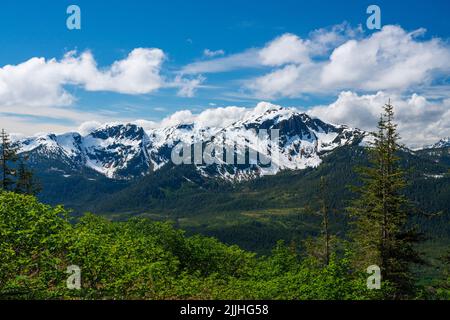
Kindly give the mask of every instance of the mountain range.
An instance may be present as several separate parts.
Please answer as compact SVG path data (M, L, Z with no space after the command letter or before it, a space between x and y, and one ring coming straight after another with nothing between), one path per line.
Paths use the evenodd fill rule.
M236 155L232 162L215 161L214 165L207 165L204 161L196 162L197 169L203 174L209 176L219 176L228 180L241 180L269 174L275 174L283 170L296 170L319 166L322 161L323 156L339 147L361 142L367 135L365 131L350 128L346 126L329 124L292 109L266 104L261 112L252 111L242 119L222 128L203 127L193 123L185 123L163 128L146 129L136 124L105 124L84 135L74 132L59 135L45 134L19 140L20 152L28 153L34 162L51 162L60 165L49 166L48 170L59 170L62 176L68 176L75 172L85 169L90 169L108 178L121 180L129 180L158 170L171 162L172 151L177 145L212 144L214 150L219 150L225 146L234 147ZM271 163L269 168L256 161L251 162L248 154L253 151L259 153L259 159L266 156ZM278 130L279 140L272 142L270 134L274 129ZM236 159L239 153L246 155L246 160L238 166ZM269 133L265 136L257 135L263 129ZM270 157L275 151L278 157ZM262 109L260 105L256 110Z
M121 123L105 124L91 130L83 135L76 132L61 134L42 134L18 140L20 153L27 153L33 162L43 168L42 164L49 164L45 170L58 172L63 177L68 177L75 173L90 170L111 179L122 180L130 180L158 170L172 162L171 157L175 147L180 145L191 146L199 143L203 152L209 143L214 153L230 146L235 154L231 162L217 156L213 164L206 164L204 159L194 161L194 155L191 155L191 160L202 175L217 177L233 181L251 179L257 177L276 174L284 170L298 170L319 166L325 156L342 146L358 144L364 145L370 138L367 132L346 126L327 123L291 108L285 108L267 103L260 103L257 108L247 114L244 118L223 127L206 127L193 123L181 123L172 126L147 129L132 123ZM450 138L446 138L423 149L435 149L450 147ZM265 165L260 161L250 160L249 155L252 151L258 153L259 159L266 158ZM278 130L279 138L276 142L271 140L270 133L274 129ZM239 155L246 157L241 165L236 161ZM263 130L268 132L267 136L257 134Z

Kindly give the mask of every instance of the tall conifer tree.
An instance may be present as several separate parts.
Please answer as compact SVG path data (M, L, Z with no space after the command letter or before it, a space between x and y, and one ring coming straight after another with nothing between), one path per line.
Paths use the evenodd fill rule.
M40 186L35 179L32 171L27 168L23 159L21 158L19 161L17 172L17 180L14 191L18 193L33 195L36 195L40 190Z
M3 128L0 134L0 182L0 189L12 191L17 173L17 172L12 166L18 159L17 151L17 147L12 143L8 135Z
M341 242L331 231L331 223L330 210L327 198L327 183L325 177L321 177L320 181L318 201L320 206L317 211L312 211L312 215L320 217L321 223L320 234L314 238L308 238L303 242L308 256L313 257L317 259L326 266L330 264L331 258L339 249Z
M414 230L407 227L408 217L411 207L409 202L402 192L406 185L404 174L399 165L398 151L400 147L397 126L394 122L394 113L393 106L389 103L384 106L384 110L378 124L378 132L374 133L374 140L369 151L371 166L359 169L362 179L362 186L353 188L360 195L350 206L349 211L354 220L355 227L352 235L355 247L355 264L363 270L371 265L377 265L381 268L382 280L390 283L394 290L392 298L404 298L413 292L414 280L411 270L412 263L422 263L420 256L415 249L415 243L420 240L420 235Z

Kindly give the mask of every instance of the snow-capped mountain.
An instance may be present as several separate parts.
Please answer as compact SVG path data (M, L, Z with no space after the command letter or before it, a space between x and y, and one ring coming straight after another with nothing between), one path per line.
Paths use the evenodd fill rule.
M437 149L450 147L450 137L448 137L440 140L436 143L430 146L426 147L428 149Z
M318 166L326 154L341 146L361 142L367 134L363 131L345 126L329 124L293 109L267 104L260 105L241 119L223 127L205 127L195 123L185 123L172 126L152 129L145 129L135 124L105 124L84 135L77 133L68 133L60 135L50 134L36 136L19 140L20 151L28 153L36 161L48 161L61 164L73 171L89 168L109 178L116 179L128 179L146 174L159 169L172 162L171 155L175 147L182 143L189 146L196 144L205 148L209 145L216 159L213 164L206 164L206 161L195 162L196 167L203 175L218 176L228 179L248 179L258 176L277 173L282 170L296 170ZM218 157L217 151L225 147L232 147L237 154L235 160L240 156L244 157L247 153L247 160L242 163L235 164ZM248 156L250 151L258 152L260 160L265 157L270 160L270 165L264 165L259 162L249 161ZM273 140L273 129L278 130L279 139ZM268 135L261 135L262 129L267 130Z

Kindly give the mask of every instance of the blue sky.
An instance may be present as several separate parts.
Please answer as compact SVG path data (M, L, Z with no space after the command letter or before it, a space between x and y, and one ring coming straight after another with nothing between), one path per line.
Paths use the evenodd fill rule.
M385 96L375 96L381 91L387 96L397 97L400 105L412 100L414 94L426 100L427 110L440 108L442 117L447 109L448 65L444 61L447 57L450 20L450 1L286 1L234 1L141 1L137 0L117 1L17 1L3 0L0 6L0 110L3 120L0 124L12 132L65 131L89 120L101 121L144 119L158 121L182 109L197 113L205 109L230 106L253 107L262 100L307 110L336 122L341 120L338 115L346 110L359 99L378 101ZM332 59L334 51L354 40L358 46L350 52L357 62L360 51L374 47L363 42L368 39L387 43L391 40L404 47L406 56L409 48L424 49L405 65L389 48L379 54L380 74L375 74L376 81L352 73L360 67L356 64L345 66L348 56L341 59L344 66L326 66ZM114 72L104 75L116 61L124 61L123 68L141 68L126 62L136 48L159 51L136 52L134 63L145 63L151 76L132 71L115 78ZM371 3L381 7L382 26L397 25L397 30L366 30L366 9ZM63 57L72 50L72 62L77 69L83 63L82 54L88 51L96 69L90 73L83 71L73 77ZM67 30L66 25L66 7L76 3L81 9L81 30ZM431 64L414 74L404 76L412 81L396 80L390 85L384 85L400 74L382 78L391 70L415 69L419 65ZM421 143L448 134L446 122L435 136L422 137ZM42 68L22 65L33 58L44 58ZM319 35L333 35L336 39L318 47ZM348 124L362 126L373 118L367 117ZM363 62L362 70L373 72L373 67ZM282 58L285 51L300 51ZM339 70L348 74L352 81L339 74ZM353 93L353 98L342 96L342 92ZM324 79L324 72L333 75L331 79ZM378 41L372 34L383 33ZM346 105L337 111L339 103ZM50 64L52 58L58 66ZM154 83L148 86L139 82Z

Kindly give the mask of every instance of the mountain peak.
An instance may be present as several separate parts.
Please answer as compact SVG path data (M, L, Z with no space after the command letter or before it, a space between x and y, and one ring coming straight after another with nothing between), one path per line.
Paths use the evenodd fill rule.
M141 138L144 134L143 128L135 124L129 123L123 124L117 123L112 124L107 124L93 130L89 135L95 138L106 139L110 137L123 138L131 138L129 139Z
M257 113L265 113L269 111L278 111L284 109L288 109L282 106L273 104L269 102L261 101L263 102L259 102L254 109L254 112Z
M450 137L447 137L440 140L436 143L430 146L426 147L427 148L434 149L450 147Z
M295 115L295 114L299 114L297 110L293 108L284 107L266 102L259 102L255 108L250 111L244 116L239 120L235 122L234 126L239 126L244 125L247 127L252 127L257 126L268 121L274 122L288 119Z

